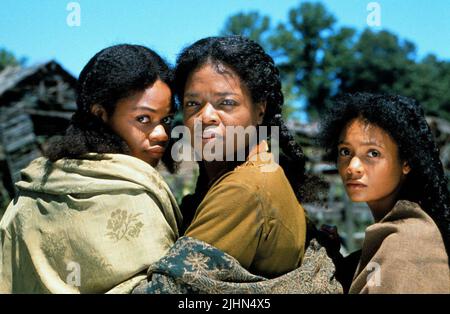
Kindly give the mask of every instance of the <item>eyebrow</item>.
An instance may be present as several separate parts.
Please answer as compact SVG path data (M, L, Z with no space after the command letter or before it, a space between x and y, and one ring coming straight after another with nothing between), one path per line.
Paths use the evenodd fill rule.
M359 143L359 145L364 146L376 146L381 148L385 148L384 147L382 144L372 141L366 141ZM338 145L349 145L351 144L344 141L340 141L339 140Z
M153 108L145 106L137 106L132 109L135 111L140 110L144 110L149 111L153 113L155 113L158 111Z

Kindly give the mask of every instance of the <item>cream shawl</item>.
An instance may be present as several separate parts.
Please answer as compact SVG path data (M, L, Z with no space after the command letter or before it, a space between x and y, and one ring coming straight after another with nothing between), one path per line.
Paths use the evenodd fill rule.
M0 223L0 293L81 293L128 292L143 278L150 264L160 259L170 248L178 237L178 227L181 221L181 214L169 188L155 169L143 161L130 156L118 154L88 154L81 160L63 159L53 163L44 158L38 158L22 171L22 181L17 183L18 197L10 203Z

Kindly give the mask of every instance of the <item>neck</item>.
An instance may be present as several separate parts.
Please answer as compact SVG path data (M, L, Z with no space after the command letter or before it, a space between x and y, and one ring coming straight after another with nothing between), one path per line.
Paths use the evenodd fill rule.
M398 199L398 197L399 191L397 190L385 197L376 201L368 202L367 203L371 211L374 218L375 222L378 222L386 216L392 209L395 205Z
M210 161L212 162L205 161L204 164L206 174L208 178L208 185L209 185L213 182L219 177L225 173L230 170L230 162L222 161Z

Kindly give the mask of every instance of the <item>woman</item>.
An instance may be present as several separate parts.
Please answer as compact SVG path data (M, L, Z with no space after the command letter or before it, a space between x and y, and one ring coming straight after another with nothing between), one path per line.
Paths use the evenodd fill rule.
M181 222L181 216L173 196L168 187L154 168L162 157L169 139L169 129L174 109L170 87L171 83L171 71L161 58L150 49L135 45L117 45L103 50L96 54L83 69L78 80L77 110L65 135L50 144L45 158L38 158L22 171L22 180L16 184L18 195L7 209L0 223L1 240L0 261L0 292L13 293L83 293L128 292L143 278L149 265L158 260L166 253L178 237L178 226Z
M185 197L181 207L188 226L184 235L206 242L236 258L241 265L252 273L272 278L293 270L301 264L305 248L306 226L305 213L297 198L302 196L302 188L305 183L305 158L301 148L297 145L287 129L281 116L283 101L279 73L272 59L257 43L239 36L211 37L200 40L183 50L177 60L175 75L175 93L183 111L184 123L190 130L192 145L200 158L199 165L200 173L194 195ZM279 130L280 147L285 155L284 169L275 162L275 156L269 150L269 141L262 136L260 126ZM260 134L257 141L253 142L244 134L245 139L228 132L234 127L242 127ZM239 160L239 155L246 157Z
M350 293L450 293L449 253L450 245L450 199L447 182L439 156L439 152L420 105L412 99L399 96L376 95L361 93L341 98L324 119L322 126L323 144L337 161L337 167L349 198L355 202L366 202L372 213L375 223L367 228L360 259L350 287Z

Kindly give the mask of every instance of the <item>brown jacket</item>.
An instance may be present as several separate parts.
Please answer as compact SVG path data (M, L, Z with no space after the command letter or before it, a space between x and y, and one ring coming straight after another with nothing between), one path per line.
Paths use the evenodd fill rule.
M254 273L268 277L274 277L288 272L299 266L304 255L306 231L305 211L298 202L282 168L273 161L273 156L269 153L259 153L257 160L246 162L232 171L227 173L214 183L201 203L197 210L192 223L186 231L185 235L204 241L226 252L238 260L242 266Z
M379 222L372 225L367 228L360 261L350 288L350 293L450 293L450 273L447 255L441 233L431 217L420 208L418 204L403 200L397 202L394 208Z

